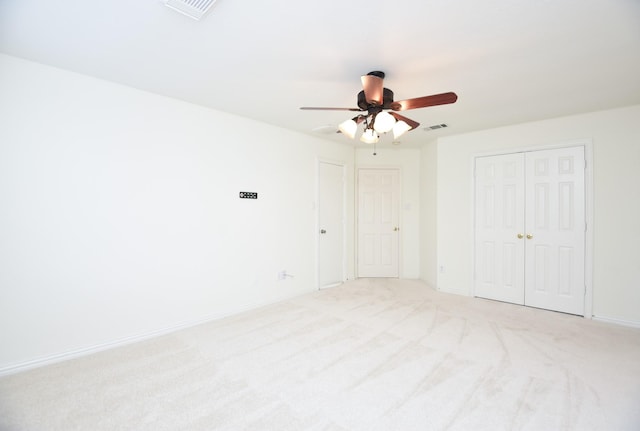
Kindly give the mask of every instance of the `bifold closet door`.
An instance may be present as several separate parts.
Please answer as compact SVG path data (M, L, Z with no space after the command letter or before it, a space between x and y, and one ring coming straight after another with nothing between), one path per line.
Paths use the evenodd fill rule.
M585 276L585 222L584 147L572 147L476 158L475 168L475 250L474 287L476 296L535 307L575 314L584 314Z

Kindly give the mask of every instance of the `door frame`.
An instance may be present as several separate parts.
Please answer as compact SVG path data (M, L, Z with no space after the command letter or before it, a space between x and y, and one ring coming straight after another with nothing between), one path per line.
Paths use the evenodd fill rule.
M472 210L470 216L471 232L473 232L474 244L471 266L474 270L471 288L472 296L475 296L475 266L476 262L475 249L475 210L476 206L475 197L475 163L477 158L482 157L554 149L583 146L586 166L585 167L585 249L584 275L585 287L584 318L593 318L593 241L594 235L593 212L593 141L590 137L540 145L521 147L512 147L486 152L479 152L473 155L470 161L472 174L471 179L471 206Z
M359 184L359 177L360 171L369 170L392 170L397 171L398 175L398 222L400 229L398 237L398 279L403 279L403 226L402 195L403 191L402 180L402 169L400 166L388 165L369 165L367 166L357 166L355 172L355 192L354 196L355 218L355 244L354 248L355 264L355 277L360 278L358 265L359 259Z
M342 276L341 283L347 279L347 197L347 167L346 162L323 158L317 158L316 163L316 183L315 200L316 204L314 205L316 219L314 232L316 256L316 285L318 290L324 288L331 287L334 285L320 286L320 241L319 230L321 229L320 224L320 167L322 163L335 165L341 167L343 176L342 177L342 221L341 225L342 233Z

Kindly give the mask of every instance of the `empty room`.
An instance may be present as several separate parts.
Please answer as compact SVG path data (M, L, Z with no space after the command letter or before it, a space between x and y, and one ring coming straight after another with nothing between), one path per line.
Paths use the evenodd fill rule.
M220 0L78 1L7 0L0 2L0 430L310 430L314 431L433 430L639 430L640 426L640 126L640 5L636 0L533 2L502 0L269 2Z

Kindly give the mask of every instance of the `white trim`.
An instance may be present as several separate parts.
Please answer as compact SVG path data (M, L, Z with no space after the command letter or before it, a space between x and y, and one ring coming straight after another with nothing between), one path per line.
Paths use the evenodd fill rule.
M316 186L315 211L316 215L315 230L315 239L316 243L315 247L316 251L316 285L317 289L332 287L344 283L347 279L347 227L347 169L346 162L317 157L316 161ZM342 198L343 202L342 209L342 261L342 276L340 282L333 285L321 286L320 283L320 243L318 233L320 229L320 183L320 164L322 163L334 165L342 168Z
M86 356L108 350L155 338L181 330L211 322L252 310L270 305L301 296L307 293L297 294L283 296L276 299L264 302L248 303L238 307L232 311L214 314L202 318L181 323L160 329L121 338L108 342L46 356L30 360L12 364L0 368L0 377L18 373L45 366L61 362Z
M640 322L634 321L627 321L627 320L608 317L602 316L594 316L593 315L592 320L608 323L640 329Z
M498 155L519 153L523 152L540 151L561 148L584 146L592 146L593 142L592 138L581 138L577 139L574 139L563 141L532 146L520 147L513 147L482 152L478 152L472 156L472 159L479 157Z
M471 255L471 273L472 277L471 281L471 285L468 291L469 296L476 297L475 293L476 277L476 226L475 222L476 210L476 159L481 155L475 155L470 158L471 168L471 208L470 221L471 225L470 230L472 234L472 241L471 241L473 249ZM437 271L438 279L440 275L440 262L438 262ZM493 155L504 154L502 153L496 153ZM492 154L486 154L487 157Z
M584 138L583 142L586 167L585 168L585 219L586 223L585 242L585 289L584 318L592 318L593 314L593 271L594 241L594 224L593 219L594 209L593 196L594 192L593 171L593 140Z
M529 152L583 146L586 165L585 170L585 220L587 225L585 235L585 287L584 318L591 318L593 314L593 238L594 234L593 223L593 142L591 138L576 139L534 146L510 148L478 153L471 156L471 206L472 210L470 217L472 227L474 250L472 254L472 278L470 292L471 296L475 296L475 198L475 162L477 158L481 157Z

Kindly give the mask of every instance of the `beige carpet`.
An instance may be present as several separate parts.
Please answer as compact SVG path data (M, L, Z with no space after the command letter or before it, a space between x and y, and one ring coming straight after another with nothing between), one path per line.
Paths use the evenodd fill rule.
M493 430L640 430L640 331L563 314L435 292L419 281L362 280L136 344L0 379L0 430L317 430Z

